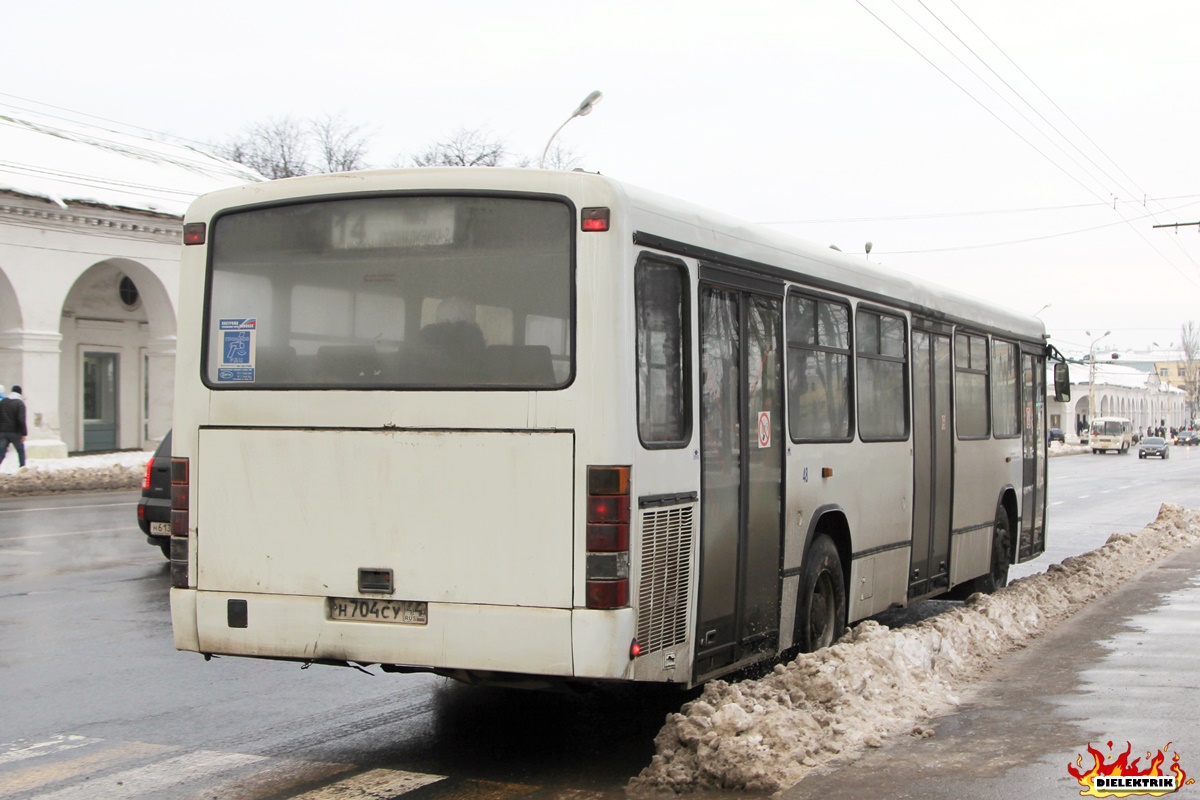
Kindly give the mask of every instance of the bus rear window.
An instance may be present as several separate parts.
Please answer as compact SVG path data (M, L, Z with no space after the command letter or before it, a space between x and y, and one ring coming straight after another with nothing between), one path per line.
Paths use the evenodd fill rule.
M203 375L208 386L220 388L545 389L564 387L572 377L573 329L572 209L560 201L521 198L404 196L339 199L241 211L219 217L212 226Z

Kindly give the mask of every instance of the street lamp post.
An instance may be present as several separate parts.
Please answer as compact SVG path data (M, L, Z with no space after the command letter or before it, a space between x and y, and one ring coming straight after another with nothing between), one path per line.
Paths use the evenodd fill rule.
M1089 416L1087 423L1089 427L1089 443L1091 438L1090 428L1092 420L1097 416L1095 410L1095 392L1096 358L1095 360L1096 347L1099 342L1111 334L1111 330L1106 332L1092 341L1089 347L1090 377L1089 384L1089 408L1088 412ZM1090 337L1091 335L1090 331L1085 331L1085 334Z
M603 97L603 93L598 90L590 92L587 96L565 121L557 128L548 141L539 160L539 168L543 168L546 156L553 140L563 128L567 124L574 118L590 114L593 108Z

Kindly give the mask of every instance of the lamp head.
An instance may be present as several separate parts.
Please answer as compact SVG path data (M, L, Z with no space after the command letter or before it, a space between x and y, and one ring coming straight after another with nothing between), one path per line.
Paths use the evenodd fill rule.
M585 116L589 114L596 103L600 102L603 98L603 93L597 89L587 95L576 110L573 116Z

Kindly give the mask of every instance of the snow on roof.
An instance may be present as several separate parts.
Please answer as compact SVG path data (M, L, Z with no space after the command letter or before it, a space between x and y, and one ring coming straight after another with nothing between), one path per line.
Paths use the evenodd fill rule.
M223 159L188 145L153 139L116 130L29 112L6 109L0 112L0 190L46 199L63 206L75 202L153 212L181 217L192 200L201 194L221 188L265 180L260 174L238 163Z
M1097 360L1095 367L1095 384L1100 385L1142 389L1147 388L1157 375L1135 368ZM1091 383L1091 365L1082 363L1069 363L1070 382L1076 385ZM1183 391L1161 380L1157 390L1172 393L1183 393Z

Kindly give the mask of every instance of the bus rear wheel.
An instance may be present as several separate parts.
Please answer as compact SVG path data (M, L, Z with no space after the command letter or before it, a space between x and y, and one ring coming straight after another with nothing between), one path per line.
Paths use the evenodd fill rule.
M974 590L990 594L1006 586L1008 582L1008 573L1010 565L1011 541L1011 523L1007 510L1001 504L997 509L994 524L990 572L974 580Z
M824 534L816 536L806 556L800 589L798 616L798 636L797 645L802 652L811 652L834 643L841 635L846 626L847 608L843 569L837 549L831 538Z

